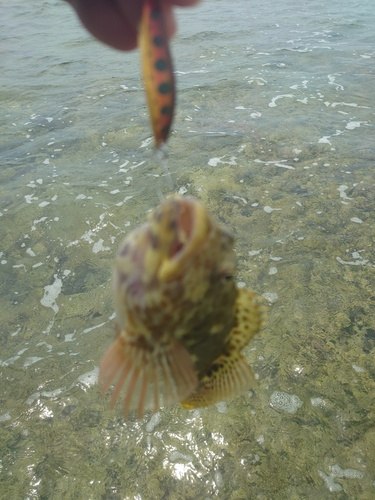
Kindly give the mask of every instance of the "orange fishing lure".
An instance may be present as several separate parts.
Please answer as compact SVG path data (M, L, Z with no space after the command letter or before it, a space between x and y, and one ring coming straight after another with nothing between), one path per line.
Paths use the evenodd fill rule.
M166 142L169 134L174 114L175 96L175 84L172 61L163 16L161 5L161 0L145 0L142 15L139 32L139 43L141 54L143 75L148 104L156 147L159 148Z

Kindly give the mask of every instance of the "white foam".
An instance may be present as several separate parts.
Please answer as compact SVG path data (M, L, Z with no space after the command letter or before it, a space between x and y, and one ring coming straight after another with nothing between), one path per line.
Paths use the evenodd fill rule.
M14 356L2 362L0 362L0 366L4 366L4 367L8 366L12 364L20 358L20 356L18 355L16 356Z
M352 200L352 198L349 198L346 194L345 192L348 188L348 186L344 185L342 185L337 188L337 189L340 193L340 197L346 200Z
M273 275L277 273L278 271L276 267L271 267L269 270L269 275Z
M356 223L361 223L363 222L360 218L354 217L353 217L349 220Z
M161 421L161 416L160 412L158 412L154 414L146 425L146 432L150 432L149 433L153 432L155 428Z
M44 391L40 392L40 395L44 397L51 398L53 398L57 396L63 392L64 390L64 388L58 388L58 389L51 391Z
M11 267L16 268L23 268L25 272L26 270L26 266L23 264L17 264L19 265L14 265Z
M326 143L331 145L331 142L329 140L331 136L324 136L318 140L318 143Z
M319 397L315 398L311 398L311 402L312 406L317 406L322 407L326 406L326 404L325 400Z
M19 326L17 330L11 333L11 335L12 337L17 335L21 330L21 326Z
M208 165L214 167L215 167L221 162L221 158L222 158L224 157L219 158L221 157L215 157L217 158L212 158L208 161Z
M38 200L38 197L34 197L34 193L30 195L25 195L25 199L26 203L31 204L33 200Z
M339 102L335 102L331 104L332 107L341 106L357 107L360 108L370 109L370 107L366 106L358 106L358 104L354 103Z
M283 95L279 95L275 97L273 97L271 101L268 105L270 107L276 107L276 101L282 98L286 98L285 97L289 98L293 98L295 96L292 94L287 94Z
M345 128L349 130L352 130L356 128L360 127L361 124L365 122L357 121L350 121L352 122L348 122Z
M176 451L172 451L169 455L169 461L173 463L180 461L188 462L192 462L193 460L193 456L189 455L185 455L175 450Z
M331 474L332 477L343 478L343 477L350 478L355 478L359 479L363 478L364 474L361 472L357 470L349 468L347 469L343 469L337 464L335 464L329 467Z
M94 243L92 250L94 253L98 253L100 251L106 251L110 250L110 247L107 247L103 245L104 241L103 239L99 239L96 243Z
M264 206L263 210L267 213L272 213L274 211L281 210L281 208L272 208L269 206Z
M25 403L31 405L35 400L39 399L40 395L40 392L36 392L34 393L28 397Z
M342 490L342 486L338 483L336 483L331 475L326 475L325 473L320 470L318 470L318 473L325 483L330 492L337 492Z
M129 200L133 198L133 196L126 196L122 202L116 203L116 206L121 206Z
M233 199L242 201L245 205L246 204L248 203L246 199L238 196L232 196Z
M55 302L62 289L62 280L55 274L54 276L55 280L52 284L44 287L44 296L40 301L43 306L47 307L51 307L56 314L58 312L59 308Z
M334 464L328 468L330 469L330 475L327 475L323 472L319 470L317 471L326 484L330 492L337 492L342 490L342 486L334 481L335 478L343 478L358 479L362 479L364 475L363 473L355 469L347 468L349 469L342 469L338 464Z
M140 166L142 166L145 162L146 161L142 161L136 164L131 166L130 169L133 170L139 167Z
M83 334L88 333L95 329L99 328L105 325L105 322L104 322L102 323L101 323L92 327L85 329L82 331Z
M39 207L43 208L51 203L47 201L42 201L44 202L39 203Z
M100 368L96 367L91 371L87 372L80 376L77 380L81 383L87 387L90 387L97 384L98 382L99 373L99 369Z
M287 413L294 414L301 407L303 403L298 396L289 394L282 391L275 391L270 397L270 406L276 409L281 410Z
M333 75L328 75L329 82L327 83L331 84L336 85L336 90L344 90L344 88L341 84L337 84L335 81L335 76Z
M152 142L153 138L154 137L150 137L150 138L145 139L147 140L142 141L142 143L140 147L140 148L144 148L146 147Z
M341 258L337 256L336 259L338 262L344 265L353 265L355 266L368 264L369 260L364 259L352 261L345 261L341 259Z
M38 357L27 357L23 365L25 367L27 367L43 359L44 358Z
M279 163L278 162L273 164L276 166L282 168L289 169L293 169L294 171L295 167L285 164Z
M224 486L224 482L223 477L220 471L216 471L214 476L214 480L216 485L218 488L222 488Z
M359 366L355 364L352 365L352 366L355 371L359 373L364 372L365 372L365 369L364 368Z
M34 220L33 223L35 225L41 222L45 222L43 221L47 220L47 217L43 216L45 217L42 217L39 219Z
M261 295L268 300L271 303L275 302L278 298L278 293L266 292Z
M227 413L228 411L227 403L224 401L223 401L216 404L216 407L219 413Z

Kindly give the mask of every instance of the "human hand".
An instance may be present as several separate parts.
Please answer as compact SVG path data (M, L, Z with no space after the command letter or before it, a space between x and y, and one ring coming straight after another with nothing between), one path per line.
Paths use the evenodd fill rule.
M143 0L66 0L76 11L82 23L91 34L101 41L119 50L131 50L136 48L138 39L138 26L140 21L143 4ZM162 0L163 15L168 37L172 37L176 30L176 23L173 11L173 6L191 6L196 4L201 0Z

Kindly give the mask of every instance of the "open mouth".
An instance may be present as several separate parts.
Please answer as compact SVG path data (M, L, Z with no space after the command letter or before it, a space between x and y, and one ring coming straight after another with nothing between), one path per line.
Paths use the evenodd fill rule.
M168 249L168 257L162 263L159 270L159 279L167 281L173 279L179 271L181 265L185 263L202 244L207 234L209 222L205 210L201 204L192 200L171 197L165 201L172 204L168 208L171 210L169 224L169 229L173 234L173 238Z
M176 211L178 211L177 217L171 221L171 225L175 233L175 238L171 244L168 255L168 257L177 259L184 249L189 243L189 241L194 230L195 218L193 202L186 200L176 203Z

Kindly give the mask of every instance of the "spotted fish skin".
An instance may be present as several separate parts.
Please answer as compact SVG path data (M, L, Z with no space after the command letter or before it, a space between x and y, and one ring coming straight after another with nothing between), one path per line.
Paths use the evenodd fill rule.
M186 409L206 406L239 395L254 383L254 374L240 352L248 342L262 327L264 315L259 299L254 293L244 289L238 290L233 279L236 271L236 259L233 247L234 239L227 229L215 223L199 201L185 197L170 196L150 214L149 222L130 233L125 239L117 255L114 274L114 293L116 313L116 338L101 363L99 379L103 393L115 382L111 400L113 406L121 391L125 393L123 411L125 418L131 409L137 409L139 418L147 410L180 402Z
M163 17L163 11L161 5L161 0L145 0L139 29L139 44L141 52L142 68L145 87L148 104L156 147L159 148L166 142L169 135L174 113L175 99L175 82L171 55Z

